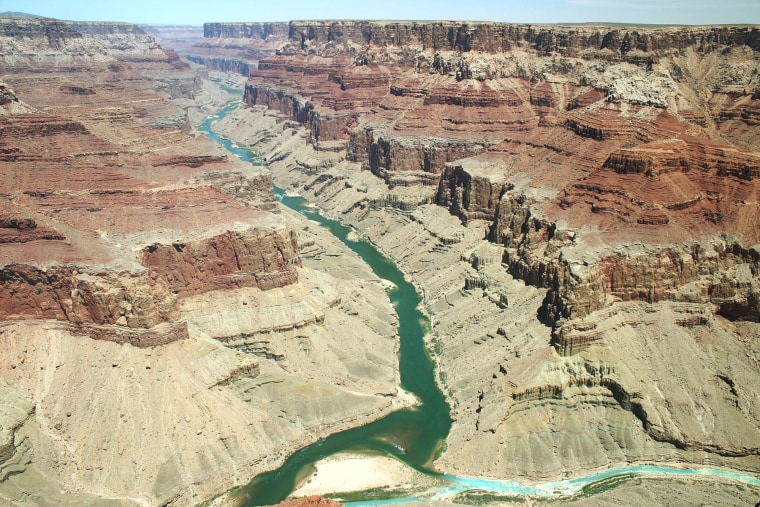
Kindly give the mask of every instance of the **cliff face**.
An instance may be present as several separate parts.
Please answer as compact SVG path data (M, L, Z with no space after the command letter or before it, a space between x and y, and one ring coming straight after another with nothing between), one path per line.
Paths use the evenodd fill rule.
M240 39L244 38L257 39L266 39L270 37L281 38L288 37L289 29L288 23L280 22L272 22L270 23L204 23L203 30L203 38L217 38Z
M408 22L350 21L295 21L290 24L290 41L304 47L310 44L319 45L350 42L384 47L391 46L399 47L410 46L423 50L496 53L508 51L525 43L537 51L544 53L558 52L568 57L587 49L604 50L625 55L633 51L649 52L694 47L701 51L707 51L723 46L748 46L754 50L760 49L760 32L757 28L743 27L715 27L652 29L614 29L593 26L573 27L559 27L535 25L517 25L485 22L465 23L455 21L441 22Z
M60 48L63 41L67 39L75 39L82 38L82 34L65 21L53 20L32 20L20 18L6 18L3 21L0 33L4 37L15 39L38 39L45 40L46 44L53 48Z
M436 194L436 204L447 208L454 214L458 216L466 223L471 220L493 220L500 199L507 188L504 182L499 182L499 172L504 169L498 165L489 164L479 166L452 163L445 165Z
M546 316L558 324L555 334L555 343L562 354L576 353L595 339L602 339L604 335L589 328L577 333L578 321L609 305L611 301L638 301L653 304L664 301L692 303L711 306L716 314L732 320L738 319L758 322L757 279L758 255L755 249L745 249L734 240L728 239L710 244L695 244L669 248L621 249L602 259L591 269L583 268L573 261L560 262L549 282L550 286L545 303ZM683 325L695 325L688 322Z
M148 245L142 252L142 263L154 271L179 296L194 295L208 291L241 287L257 287L264 290L288 285L295 282L298 277L296 266L301 265L295 233L284 228L279 230L258 230L239 232L231 232L198 242Z
M11 69L36 68L43 54L53 62L57 61L58 67L68 71L92 64L95 53L101 53L106 59L132 63L137 68L147 68L154 67L159 71L162 64L173 71L183 70L188 66L172 51L161 48L153 37L137 26L126 23L102 22L79 22L29 18L1 18L0 36L3 40L3 66Z
M197 41L188 48L183 48L182 53L192 61L217 71L238 73L247 77L255 70L259 61L273 55L288 38L289 28L288 23L204 23L202 39Z
M229 73L239 74L248 77L253 69L252 64L241 60L215 57L208 57L188 54L186 59L198 64L203 65L212 70Z
M74 266L62 266L44 271L29 265L13 264L0 269L0 300L2 304L1 319L5 321L31 319L49 319L70 323L72 332L84 334L96 339L125 343L140 347L151 347L187 338L187 323L181 320L177 298L162 281L156 281L145 276L125 273L91 274L81 272Z
M751 71L757 63L759 31L752 27L712 27L645 29L508 25L495 23L320 21L291 23L288 42L277 55L262 61L246 88L244 100L250 106L262 105L310 129L309 142L318 150L345 150L346 158L373 172L391 187L424 185L437 188L435 201L464 220L491 219L491 239L512 249L505 255L512 273L547 288L558 270L556 259L562 247L573 245L572 231L587 223L609 236L608 242L638 240L647 243L659 236L677 244L706 234L734 233L747 246L760 238L746 211L758 207L754 197L759 166L754 115L757 78ZM552 239L559 220L568 232L559 245ZM603 302L607 295L597 292L589 298ZM522 189L532 187L529 198ZM695 98L707 94L706 102Z
M351 251L321 236L304 220L280 213L268 169L240 161L193 128L235 96L203 78L209 73L187 65L137 27L121 24L0 19L0 142L0 357L0 504L52 505L109 503L191 505L216 496L266 470L276 468L293 451L329 434L372 421L409 402L399 399L394 313L382 283ZM311 257L301 260L300 235Z
M247 137L270 161L278 179L337 212L392 255L424 289L434 323L433 344L440 351L441 379L451 399L455 421L444 464L470 474L556 477L570 470L648 459L707 460L757 470L759 423L750 409L756 398L724 386L755 386L758 282L758 153L758 28L750 27L637 28L503 25L494 23L321 21L291 23L289 40L276 55L261 61L246 87L245 101L260 130ZM462 230L450 226L429 203L442 207L462 222ZM283 124L267 123L264 109L276 112ZM288 134L303 129L302 140ZM498 450L483 457L485 446Z
M173 72L182 80L185 69L138 27L119 23L84 23L16 19L0 22L0 41L7 49L0 70L18 92L6 92L6 106L19 102L16 93L22 94L43 113L28 114L14 105L0 121L0 157L3 162L3 200L0 204L0 258L3 263L3 319L52 319L66 321L98 338L109 335L98 326L148 330L169 322L185 331L169 330L163 342L188 336L179 313L177 299L211 290L234 287L276 288L296 281L299 261L295 236L271 210L275 207L270 176L265 171L240 167L223 157L208 154L211 147L196 143L179 130L162 130L173 122L185 124L184 113L156 91L153 77ZM40 71L49 70L48 86L43 90L36 83ZM81 75L98 76L108 84L76 80ZM224 226L224 220L233 217L251 225ZM164 231L173 231L171 241L160 238Z
M688 98L707 84L686 76L684 69L694 65L691 54L706 52L719 68L728 69L731 61L741 61L739 82L722 74L709 77L711 92L722 98L744 93L749 97L757 85L750 71L756 30L748 28L663 29L638 31L589 27L565 28L489 24L348 22L291 23L289 41L277 55L263 60L246 89L245 102L251 105L266 105L311 128L311 143L317 147L348 138L347 156L354 161L367 160L375 173L391 180L384 172L415 166L413 181L438 184L421 172L441 173L446 162L479 153L483 150L457 148L473 142L495 145L508 141L548 156L580 161L583 170L591 170L623 144L668 139L675 132L687 133L676 117L695 117L700 127L708 123L704 115L726 119L713 124L727 138L737 139L741 148L753 149L751 102L731 100L728 109L741 108L743 112L731 113L710 108L706 112ZM391 149L383 132L390 121L394 130L391 143L419 145L420 150ZM627 119L629 106L654 109L652 118ZM598 141L610 140L601 151L595 150L588 165L590 145L577 137ZM327 116L338 127L319 128ZM451 156L431 156L430 150L452 152ZM392 119L394 110L408 111L402 119ZM688 69L688 76L705 70ZM397 154L384 161L389 150ZM417 157L415 164L402 162ZM375 112L380 105L387 113Z

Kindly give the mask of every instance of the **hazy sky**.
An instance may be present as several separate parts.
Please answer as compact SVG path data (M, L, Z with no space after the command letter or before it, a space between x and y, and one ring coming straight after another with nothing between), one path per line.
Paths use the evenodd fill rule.
M522 23L571 23L596 21L630 23L679 24L760 24L760 0L462 0L339 0L335 1L305 0L0 0L0 11L18 11L51 17L74 20L122 21L137 23L178 24L198 25L212 21L286 21L294 19L481 20Z

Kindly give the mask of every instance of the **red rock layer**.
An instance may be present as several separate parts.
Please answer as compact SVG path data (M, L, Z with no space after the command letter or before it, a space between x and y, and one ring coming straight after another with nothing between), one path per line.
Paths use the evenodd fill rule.
M270 210L276 208L269 173L214 154L210 141L188 136L184 112L167 99L191 91L196 76L175 55L158 47L153 39L132 25L105 23L68 23L43 20L0 22L0 38L13 51L0 60L0 78L13 86L14 96L8 100L24 102L35 113L9 111L0 118L0 319L53 319L93 338L150 346L187 337L187 326L180 318L178 298L215 289L250 286L266 289L294 283L300 263L294 234ZM60 60L43 58L44 51L59 51ZM156 86L162 77L172 77L169 88Z
M301 265L297 252L296 237L294 231L259 230L240 232L228 232L206 240L189 242L175 242L170 245L160 244L149 245L142 251L142 262L169 285L172 291L182 297L214 290L254 286L265 289L285 286L295 282L298 276L294 266Z
M728 231L741 234L749 245L760 240L760 232L753 217L757 212L757 189L754 182L760 174L760 154L723 145L716 145L704 140L687 137L677 141L654 142L635 148L618 150L609 156L604 166L565 190L559 204L564 207L589 206L592 214L610 214L615 222L622 224L637 224L657 227L672 240L704 233L712 234Z
M265 106L310 129L309 143L345 142L346 157L384 179L388 185L425 185L435 189L435 201L466 221L479 219L492 220L489 239L506 247L504 259L513 275L550 290L544 309L562 337L562 323L601 308L613 300L657 301L675 297L673 288L695 282L696 277L670 278L680 270L640 257L600 254L593 269L580 270L560 252L580 241L593 250L635 243L653 246L652 254L669 260L668 245L684 245L707 236L725 235L727 246L717 255L735 260L716 267L699 255L693 261L698 276L744 264L757 273L755 256L727 254L760 241L759 124L760 85L752 70L758 65L758 29L751 27L705 27L648 29L524 26L492 23L324 21L291 23L289 39L278 54L263 61L246 86L245 102L251 106ZM739 302L747 293L735 292L732 314L757 318L751 306ZM575 232L588 231L581 240Z
M106 339L139 346L152 346L188 337L186 322L180 321L177 299L164 282L146 277L144 273L100 273L93 275L81 272L73 265L64 265L44 270L25 264L9 264L0 269L0 320L34 319L52 319L70 323L74 332L86 334L97 339Z
M251 105L265 105L311 128L310 142L319 148L321 141L345 140L348 134L347 158L361 162L391 184L439 184L434 175L443 173L445 163L477 154L503 141L531 145L530 159L515 157L513 165L534 166L565 153L565 165L580 161L582 170L595 171L616 150L628 145L691 137L689 124L683 124L681 114L691 114L699 108L682 98L673 112L647 91L622 101L613 84L598 88L591 78L574 74L578 62L551 60L550 76L520 68L492 56L520 50L536 61L548 61L554 51L581 61L631 62L652 72L660 58L669 58L672 50L736 51L757 46L756 29L735 27L644 30L611 29L602 27L535 27L490 23L352 22L292 22L288 42L278 55L262 61L247 87L245 101ZM751 143L753 101L745 88L743 95L714 95L734 98L712 104L711 116L724 119L720 128L746 145ZM639 224L662 223L666 218L657 210L643 210ZM461 215L486 216L494 214L497 200L492 198L489 210L463 211ZM561 187L573 184L573 176L553 182ZM575 136L560 134L558 127L571 131ZM591 145L577 138L604 142ZM649 111L654 104L664 111ZM737 117L747 129L735 124Z

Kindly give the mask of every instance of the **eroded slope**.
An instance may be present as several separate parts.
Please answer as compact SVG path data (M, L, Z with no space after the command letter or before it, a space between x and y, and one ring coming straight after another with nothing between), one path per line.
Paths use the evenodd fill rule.
M0 498L11 504L185 505L200 502L279 464L289 453L329 433L371 420L410 400L399 398L393 310L380 280L357 258L334 242L324 241L304 219L279 213L268 170L238 161L192 130L188 118L198 119L231 98L135 26L115 23L70 23L51 20L0 19L0 313L0 372L3 410L0 449Z
M652 29L346 21L291 23L290 39L277 55L262 61L246 87L247 109L228 120L226 131L257 149L266 158L280 186L301 192L366 234L412 276L423 292L435 327L430 342L439 359L441 382L453 405L454 427L439 466L464 473L497 477L555 478L625 462L686 462L758 470L759 460L757 302L757 138L757 28L747 27L705 27Z

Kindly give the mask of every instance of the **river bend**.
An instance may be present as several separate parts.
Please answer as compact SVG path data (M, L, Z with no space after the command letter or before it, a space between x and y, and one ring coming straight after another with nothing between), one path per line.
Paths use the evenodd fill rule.
M441 450L451 426L449 408L435 381L434 364L425 347L424 338L429 322L419 309L421 298L394 263L378 252L369 242L350 239L350 228L322 216L302 198L285 195L283 191L275 187L275 196L284 204L323 226L361 257L379 277L392 282L395 287L388 294L398 314L400 347L399 352L401 387L417 396L421 403L416 407L399 410L373 423L334 434L302 449L290 456L280 468L257 476L241 490L246 506L272 505L284 500L295 488L298 481L310 473L317 461L340 452L377 453L393 457L420 471L440 476L442 485L415 496L379 500L350 502L350 506L375 505L416 500L446 500L469 490L507 496L522 495L550 496L571 495L594 483L616 477L635 475L643 476L662 475L684 476L707 475L733 480L760 487L760 479L749 475L718 469L683 469L651 465L638 465L618 467L568 480L528 486L514 481L481 479L439 474L432 469L432 462ZM257 165L261 164L252 152L215 132L212 124L239 106L239 101L232 101L200 125L198 129L242 160Z

